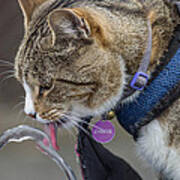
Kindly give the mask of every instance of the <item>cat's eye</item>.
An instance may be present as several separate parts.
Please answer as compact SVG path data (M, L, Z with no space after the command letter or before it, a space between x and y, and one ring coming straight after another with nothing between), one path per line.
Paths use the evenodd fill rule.
M39 95L40 97L43 96L45 92L49 91L51 88L50 86L40 86L39 89Z

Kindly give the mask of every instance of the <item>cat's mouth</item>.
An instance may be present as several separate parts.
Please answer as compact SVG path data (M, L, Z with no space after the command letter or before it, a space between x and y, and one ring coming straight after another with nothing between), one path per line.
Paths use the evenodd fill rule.
M58 121L51 121L48 123L44 124L44 130L49 137L51 141L53 148L57 151L60 149L58 143L58 128L59 130L61 126L62 128L63 123L67 123L66 122ZM47 142L46 141L45 139L44 141L44 145L48 146Z
M40 123L43 124L55 124L59 127L61 127L69 123L69 119L66 117L64 117L64 116L60 118L55 120L51 120L42 118L37 114L37 116L32 119L34 119Z
M42 124L43 124L45 133L48 135L51 141L53 147L56 151L59 150L58 141L58 129L59 129L67 124L68 124L69 120L68 118L64 117L62 117L55 121L43 119L39 116L38 115L32 119L36 120ZM44 145L49 146L48 142L45 139L44 142L43 140L44 144Z
M32 118L34 119L41 123L42 125L43 123L45 133L48 135L51 141L53 147L56 151L59 150L58 141L58 129L62 128L63 127L68 127L72 124L71 123L70 119L65 116L62 117L57 120L53 121L54 120L49 120L43 119L39 116L37 114L36 118ZM45 139L44 141L44 145L48 146L49 144L48 145Z
M59 114L59 118L57 115L57 119L50 119L47 117L42 117L38 114L40 113L36 113L32 115L28 115L32 118L43 125L44 126L44 130L45 132L49 137L51 141L52 145L55 150L59 150L58 141L57 139L58 135L58 130L62 128L68 129L72 127L79 127L79 123L83 121L81 120L80 116L76 113L70 112L66 112L68 113ZM45 139L44 141L44 145L48 146L49 144L48 145Z

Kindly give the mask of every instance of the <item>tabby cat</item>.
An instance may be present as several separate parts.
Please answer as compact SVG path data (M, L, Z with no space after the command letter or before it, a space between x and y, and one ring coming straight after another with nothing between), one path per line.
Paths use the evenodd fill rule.
M25 113L31 116L41 123L57 122L64 126L77 125L82 117L91 115L95 116L103 113L114 107L122 96L126 86L131 78L137 71L147 46L148 32L147 20L151 22L153 36L151 60L148 72L150 74L154 71L167 48L173 34L175 27L179 24L180 20L175 6L169 0L146 0L143 2L136 0L18 0L24 16L25 34L15 60L15 76L25 89L26 96L25 101ZM180 98L175 103L158 118L140 129L140 135L137 140L138 150L142 156L150 162L155 168L166 176L175 180L180 180ZM133 100L134 96L127 99Z

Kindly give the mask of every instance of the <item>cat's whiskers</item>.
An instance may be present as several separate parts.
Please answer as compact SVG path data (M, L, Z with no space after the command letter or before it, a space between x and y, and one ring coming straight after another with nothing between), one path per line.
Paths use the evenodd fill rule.
M22 101L17 104L12 108L12 113L14 111L20 106L26 103L23 101Z
M22 99L24 100L26 98L24 96L20 96L17 98Z
M0 84L2 84L6 81L12 78L15 78L14 74L12 75L11 73L11 75L4 77L0 82Z
M10 65L8 66L14 67L14 64L11 62L0 59L0 63Z
M80 119L79 117L73 116L70 114L61 114L61 116L65 117L70 120L75 121L78 123L79 123Z
M92 136L86 129L76 122L74 121L71 122L76 126L76 127L80 129L90 137L92 137Z
M80 118L75 116L76 113L72 113L71 115L63 115L66 117L71 120L72 124L76 126L78 128L79 128L85 132L88 136L93 136L79 123L90 125L88 126L95 127L97 129L102 131L103 129L95 125L84 121Z
M80 118L77 120L81 123L86 124L92 127L96 127L95 128L102 131L103 129L99 127L94 124L93 125L90 121L89 123L85 121ZM77 116L75 117L79 116L77 113L74 112L70 114L73 116Z
M19 121L19 120L21 117L24 111L22 108L20 111L19 109L19 111L15 119L17 120L15 121Z
M68 134L71 134L73 137L74 138L76 139L75 135L73 134L71 130L70 130L66 124L62 124L63 127L66 131L67 129ZM70 139L71 139L71 138L70 137Z
M10 70L0 73L0 76L7 75L9 76L5 76L5 78L3 78L0 82L0 84L4 82L4 81L13 77L14 77L14 70ZM10 75L8 75L8 74L9 74Z
M8 64L0 64L0 67L3 68L7 69L7 68L11 70L15 69Z
M71 123L75 126L80 129L89 136L91 136L91 135L88 131L75 121L71 118ZM67 118L69 119L68 115Z
M10 70L0 73L0 76L8 74L12 74L11 75L13 74L13 76L15 71L13 70Z
M103 129L99 127L94 124L89 123L85 121L81 120L80 123L86 124L97 129L101 131L103 131Z

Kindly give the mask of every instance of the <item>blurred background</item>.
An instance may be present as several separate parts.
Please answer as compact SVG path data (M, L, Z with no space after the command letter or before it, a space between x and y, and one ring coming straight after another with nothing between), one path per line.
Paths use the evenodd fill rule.
M9 128L22 124L28 124L32 126L42 128L39 124L26 117L23 112L24 96L24 92L22 88L12 76L13 74L13 68L14 58L18 49L18 47L23 37L23 17L18 4L18 0L0 0L0 133L1 133ZM27 143L17 144L13 143L8 145L7 147L0 152L0 180L50 180L48 179L57 180L65 180L65 178L62 171L60 171L53 161L49 160L46 156L43 155L37 150L32 142L25 142ZM137 157L135 151L135 144L132 137L128 136L124 130L123 131L114 119L114 123L117 131L115 139L110 143L106 145L107 148L128 162L137 170L144 180L156 180L154 171L144 162ZM64 130L60 130L59 135L59 143L61 148L60 153L73 169L75 172L79 180L81 180L79 166L74 151L74 146L76 142L76 132L74 129L71 134Z

